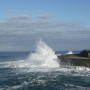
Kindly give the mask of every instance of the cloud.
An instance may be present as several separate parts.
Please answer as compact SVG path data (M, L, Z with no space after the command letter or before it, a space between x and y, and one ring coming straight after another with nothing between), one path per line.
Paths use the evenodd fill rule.
M55 32L59 33L63 33L67 32L65 33L70 34L71 32L73 33L75 31L82 31L84 30L89 31L88 29L82 26L78 23L71 22L73 23L67 22L62 22L58 21L60 22L51 19L50 17L44 16L40 16L36 18L38 19L34 20L31 20L33 19L29 16L21 16L17 17L12 17L5 21L1 22L0 23L0 32L1 32L0 34L6 34L4 33L12 35L15 34L30 34L34 33L32 34L47 32L47 33L51 32L49 33Z
M20 22L25 21L23 22L31 21L31 17L29 16L20 16L18 17L12 17L8 18L8 21L11 22Z
M80 23L74 22L65 22L53 20L51 17L45 16L40 16L34 19L30 16L21 16L17 17L11 17L4 21L1 21L0 24L0 50L5 47L5 50L7 45L8 50L7 48L8 51L9 49L13 50L12 48L14 47L15 48L13 49L18 48L18 50L22 50L21 49L22 46L25 51L26 46L28 51L29 46L30 47L32 48L33 45L32 45L37 39L42 38L46 40L53 40L51 41L55 40L59 41L64 40L70 41L71 39L71 43L74 39L74 41L81 40L89 40L90 38L90 29L88 28L87 28Z

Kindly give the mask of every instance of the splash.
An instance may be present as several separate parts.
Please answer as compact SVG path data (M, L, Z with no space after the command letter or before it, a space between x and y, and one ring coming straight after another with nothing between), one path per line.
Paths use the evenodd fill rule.
M31 64L31 66L40 66L43 67L41 66L46 67L59 67L60 66L58 62L57 61L57 57L55 53L46 43L41 40L37 43L37 46L35 52L36 53L31 53L31 54L28 58L28 59Z
M28 69L33 68L34 70L34 66L37 71L36 67L37 68L39 68L37 69L42 68L42 69L45 68L55 68L60 67L60 66L57 60L58 60L57 57L57 56L53 50L46 44L41 40L37 43L37 44L35 52L30 54L27 58L27 59L24 60L12 61L9 62L9 61L3 63L2 61L0 64L1 67L18 68L30 68Z
M73 54L73 52L71 51L68 52L68 53L65 54Z

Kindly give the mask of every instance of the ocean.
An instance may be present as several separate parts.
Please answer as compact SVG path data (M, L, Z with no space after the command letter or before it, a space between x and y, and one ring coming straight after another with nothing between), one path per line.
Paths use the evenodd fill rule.
M66 51L60 51L56 52L54 51L47 45L42 41L41 40L38 44L36 50L35 48L35 52L0 52L0 90L90 90L90 69L88 68L76 66L66 67L62 67L61 68L60 63L58 63L57 56L56 54L64 54L68 52Z

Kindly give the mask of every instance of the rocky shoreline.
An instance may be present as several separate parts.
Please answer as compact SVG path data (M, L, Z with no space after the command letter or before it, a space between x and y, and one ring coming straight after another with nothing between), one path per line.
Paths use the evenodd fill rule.
M81 51L80 53L76 54L70 54L62 55L58 55L58 57L60 60L60 65L63 66L80 66L89 67L90 69L90 61L89 52L86 50ZM87 56L87 54L88 54L88 55Z

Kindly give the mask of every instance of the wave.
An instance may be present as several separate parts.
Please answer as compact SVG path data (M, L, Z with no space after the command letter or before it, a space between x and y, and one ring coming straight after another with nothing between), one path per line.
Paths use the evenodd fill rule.
M6 62L3 63L7 65L0 64L2 65L0 66L6 67L10 67L15 68L13 67L17 68L15 67L19 68L23 68L28 67L26 68L35 67L39 67L37 68L42 67L46 68L44 67L49 68L47 67L51 68L55 68L60 66L60 65L57 60L58 60L57 57L57 56L53 50L44 42L41 40L40 39L38 43L37 41L36 48L35 52L30 54L27 58L28 59L22 60L14 61Z
M70 51L65 54L75 54L71 51Z
M31 72L35 72L40 71L44 72L53 71L68 72L73 73L77 72L78 74L83 75L79 73L87 72L89 71L90 73L90 69L85 67L72 66L64 67L60 67L60 63L58 61L57 55L55 53L46 43L41 40L36 44L36 48L35 52L30 54L27 58L28 59L22 60L14 61L0 62L0 68L17 68L21 70L19 71ZM70 52L69 54L71 54Z

